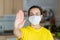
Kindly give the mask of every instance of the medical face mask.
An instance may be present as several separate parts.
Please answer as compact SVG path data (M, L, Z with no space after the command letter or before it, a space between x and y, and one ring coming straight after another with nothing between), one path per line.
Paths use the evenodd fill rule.
M30 16L29 19L30 23L34 25L35 25L39 24L42 18L42 14L41 16Z

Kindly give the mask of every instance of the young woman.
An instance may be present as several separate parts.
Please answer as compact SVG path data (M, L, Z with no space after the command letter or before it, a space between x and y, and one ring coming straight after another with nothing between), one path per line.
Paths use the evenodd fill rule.
M21 10L17 13L14 25L14 35L18 38L15 40L54 40L52 35L50 31L40 25L41 20L43 15L42 16L42 11L41 7L37 6L32 6L28 11L28 19L30 23L31 24L25 27L23 27L25 22L27 21L25 20L24 19L24 12Z

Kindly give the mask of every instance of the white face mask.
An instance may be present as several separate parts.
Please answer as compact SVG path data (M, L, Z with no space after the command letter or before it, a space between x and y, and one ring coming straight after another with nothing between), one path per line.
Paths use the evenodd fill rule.
M30 23L34 25L35 25L39 24L42 18L42 14L41 16L30 16L29 19Z

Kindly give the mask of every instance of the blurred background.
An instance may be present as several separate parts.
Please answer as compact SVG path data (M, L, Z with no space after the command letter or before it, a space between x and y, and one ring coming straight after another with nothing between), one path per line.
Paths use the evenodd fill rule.
M28 10L31 6L36 5L41 6L43 10L43 17L41 22L41 26L42 25L49 30L50 30L55 40L60 40L60 0L0 0L0 40L16 40L16 38L13 33L13 28L14 30L13 26L14 28L14 22L16 15L16 14L19 10L23 10L25 14L25 18L27 21L24 26L27 26L29 24L28 17Z

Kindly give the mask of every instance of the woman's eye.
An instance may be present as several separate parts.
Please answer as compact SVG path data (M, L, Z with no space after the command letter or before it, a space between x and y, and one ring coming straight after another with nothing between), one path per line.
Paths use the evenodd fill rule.
M37 16L41 14L37 13L36 13Z
M33 16L33 14L30 14L30 16Z
M33 16L35 14L31 13L30 12L30 16Z

